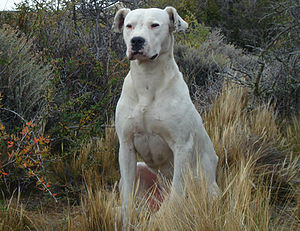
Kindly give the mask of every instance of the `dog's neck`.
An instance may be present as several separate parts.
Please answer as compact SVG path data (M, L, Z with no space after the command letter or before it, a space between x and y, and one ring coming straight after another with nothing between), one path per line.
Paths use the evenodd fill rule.
M130 75L132 79L135 90L137 94L139 103L146 106L152 103L155 99L155 95L159 93L169 85L171 81L179 77L178 74L178 67L174 59L173 53L173 49L169 49L169 51L162 53L154 60L141 61L137 60L131 61L131 66Z

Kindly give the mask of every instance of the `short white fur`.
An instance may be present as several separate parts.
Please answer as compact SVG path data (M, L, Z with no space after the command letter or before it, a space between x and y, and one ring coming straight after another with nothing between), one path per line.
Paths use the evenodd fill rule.
M161 174L172 181L172 186L170 194L170 201L176 194L182 195L184 191L184 170L187 166L192 168L195 178L200 178L196 165L197 159L201 161L201 167L210 193L216 194L218 190L216 179L216 170L218 159L210 139L202 123L201 117L194 106L190 97L188 88L176 63L173 56L173 45L174 41L173 32L187 29L188 25L177 13L176 8L168 7L163 10L154 8L131 10L125 8L118 11L115 17L113 28L116 32L122 32L127 48L126 54L131 61L130 70L124 81L122 92L116 108L116 117L115 124L120 143L119 158L122 185L122 211L123 227L127 227L129 218L127 212L129 205L132 201L136 177L136 168L137 164L136 155L137 152L152 171ZM135 36L145 39L143 46L136 55L132 48L132 40Z

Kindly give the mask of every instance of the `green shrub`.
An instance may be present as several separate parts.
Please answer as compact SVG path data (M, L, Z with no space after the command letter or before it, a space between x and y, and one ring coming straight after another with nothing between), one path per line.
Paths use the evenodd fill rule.
M46 101L45 97L49 89L50 81L53 76L51 66L43 61L42 53L38 52L34 49L32 39L27 38L27 36L8 26L3 26L0 30L0 91L3 97L2 102L4 108L9 109L17 113L28 121L43 114L47 114L44 107ZM16 119L12 113L1 110L0 119L12 129L19 122L19 118Z
M265 39L269 29L272 25L273 21L268 18L262 17L272 12L271 6L275 1L264 0L256 1L241 0L239 1L209 0L204 1L190 0L179 1L167 0L158 0L154 2L160 7L164 7L168 5L171 5L175 7L181 15L193 14L199 22L201 22L213 28L220 28L228 41L245 48L246 45L259 46Z
M189 28L187 33L176 33L175 36L176 40L179 41L183 41L184 44L192 48L199 48L199 47L203 42L207 40L210 34L211 34L210 31L211 28L204 26L204 24L198 23L194 15L189 15L189 13L185 19L189 24Z
M213 30L207 33L206 37L203 41L196 44L188 42L198 39L197 28L195 34L193 28L188 33L188 37L184 35L176 42L174 50L174 55L178 65L190 89L190 93L197 106L199 111L207 110L213 99L221 92L223 83L226 79L226 73L231 69L231 65L239 60L245 63L249 63L253 61L251 56L244 55L242 50L238 49L231 45L224 42L224 37L219 30ZM197 27L203 27L200 23ZM208 29L204 27L206 32Z
M213 98L220 92L223 81L232 81L249 89L253 99L249 103L249 109L253 108L255 104L272 102L281 116L290 116L296 114L298 109L298 98L300 86L296 71L298 69L300 60L294 51L296 47L285 44L286 48L281 47L282 54L275 47L271 50L263 52L257 55L238 48L236 46L226 43L225 38L218 30L213 30L209 32L205 40L194 43L193 42L198 36L197 29L195 34L193 29L186 35L177 36L177 42L174 49L174 54L180 69L190 89L192 98L199 107L199 111L205 109L211 103Z
M299 101L300 87L298 71L300 67L300 62L298 48L300 21L299 4L299 0L286 0L236 1L211 0L203 1L188 0L182 1L158 0L153 2L162 8L168 5L172 5L177 8L180 15L190 23L192 31L196 32L193 25L195 20L191 20L190 14L197 21L213 28L219 28L224 36L220 42L220 47L215 54L216 58L219 55L226 57L227 65L223 72L215 72L215 74L221 75L251 89L253 96L252 103L261 101L266 102L270 101L276 104L276 109L284 116L296 115L299 108ZM195 33L189 33L186 37L190 42L183 41L185 45L192 45L193 48L200 48L203 38ZM239 50L228 44L228 42L245 50ZM208 73L203 73L205 80ZM193 58L187 60L193 63ZM212 62L218 63L218 60L212 60ZM206 44L210 44L209 37ZM231 47L229 53L226 50ZM221 52L225 47L225 53ZM196 60L200 60L193 55ZM210 92L210 88L205 90Z
M101 126L107 122L113 115L123 79L128 71L128 61L120 60L125 51L120 35L115 34L110 28L114 14L113 8L109 11L101 4L65 1L57 9L53 4L42 1L37 1L33 5L23 4L19 6L18 18L25 16L23 26L17 25L27 34L35 35L34 43L37 49L43 51L43 57L52 64L54 74L51 84L52 90L49 94L48 100L49 104L49 113L45 130L53 139L51 152L59 153L67 152L74 148L79 147L83 139L87 139L91 136L100 136L104 131Z

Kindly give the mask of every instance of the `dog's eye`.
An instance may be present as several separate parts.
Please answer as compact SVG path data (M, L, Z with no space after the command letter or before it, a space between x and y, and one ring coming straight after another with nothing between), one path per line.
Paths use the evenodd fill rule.
M132 25L131 24L127 24L126 26L128 29L132 29Z
M150 26L153 28L156 28L160 26L158 25L160 24L154 23Z

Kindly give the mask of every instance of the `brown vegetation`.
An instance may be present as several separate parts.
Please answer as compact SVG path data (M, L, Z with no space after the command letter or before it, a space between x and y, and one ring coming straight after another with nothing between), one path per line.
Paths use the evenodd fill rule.
M271 230L291 230L296 229L297 221L297 211L293 202L296 198L296 181L298 176L299 156L295 156L293 150L298 144L293 142L292 128L287 128L288 136L282 131L272 108L268 105L255 108L252 114L247 112L247 92L243 89L234 85L223 88L222 94L214 101L213 106L204 117L205 125L208 130L221 161L218 170L218 183L221 189L221 195L215 200L210 199L199 182L194 182L187 173L187 196L182 200L178 199L176 203L166 204L158 213L152 214L143 204L133 224L132 230ZM24 230L28 227L35 230L53 230L55 227L60 230L118 230L120 226L120 218L119 209L120 203L116 185L109 188L102 183L103 177L107 177L106 181L115 182L118 178L118 168L114 159L114 154L117 148L117 140L115 134L111 128L107 128L105 138L97 141L92 141L81 149L78 154L74 156L68 169L74 172L83 171L84 185L80 194L80 205L71 205L61 208L61 203L54 206L58 208L54 214L48 212L39 209L27 209L25 204L13 198L2 203L1 223L4 231L15 226L14 230ZM69 176L65 174L65 166L56 165L57 176L68 178ZM94 159L87 168L86 166L88 157ZM293 127L299 127L299 122L295 121ZM103 172L99 171L99 165L102 166ZM281 198L280 203L277 198Z

